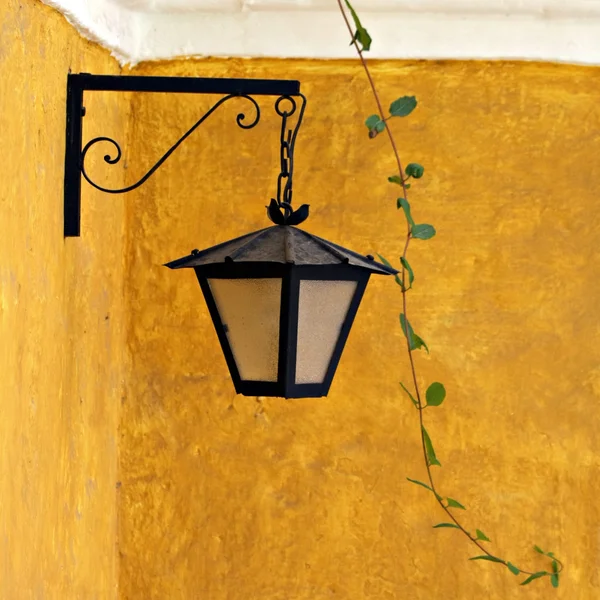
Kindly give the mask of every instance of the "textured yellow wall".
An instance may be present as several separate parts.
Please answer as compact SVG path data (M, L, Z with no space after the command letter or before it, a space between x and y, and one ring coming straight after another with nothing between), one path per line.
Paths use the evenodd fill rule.
M84 192L83 238L63 240L63 177L66 77L68 70L115 73L119 67L107 52L81 39L59 14L34 0L3 0L0 4L0 133L2 148L0 187L0 596L1 600L57 599L105 600L117 597L116 533L117 429L124 370L123 279L123 201L98 197L88 189ZM104 130L120 136L127 121L127 104L98 94L87 102L88 114L100 116ZM86 135L95 133L95 126L85 128Z
M553 592L548 582L519 589L516 578L498 565L466 562L475 552L457 532L431 529L443 516L425 491L407 482L406 477L424 478L417 417L397 384L409 377L398 317L401 297L391 279L373 278L327 399L291 401L236 397L194 274L166 270L160 263L267 225L264 207L273 193L278 164L278 122L268 108L258 128L246 133L234 126L235 106L220 109L127 205L128 251L125 284L130 322L126 338L133 361L121 423L120 597L130 599L274 600L476 598L594 599L600 597L598 573L600 348L597 316L600 222L597 218L600 138L599 69L530 63L480 62L379 62L372 66L386 105L400 94L416 94L421 104L411 118L393 123L405 161L423 162L427 172L411 194L415 217L438 227L435 240L414 243L410 259L417 277L409 302L414 326L430 345L431 355L416 358L422 383L441 380L449 391L445 406L426 415L443 469L437 469L440 490L466 504L465 525L485 530L500 555L531 568L547 566L531 550L533 542L558 554L568 563L560 590ZM404 229L395 209L395 191L386 180L395 168L385 137L369 141L362 120L375 109L363 73L355 62L209 60L142 65L135 74L298 78L310 102L297 149L296 202L313 205L305 229L362 252L399 256ZM140 96L134 98L128 181L136 179L210 105L207 98Z
M439 229L435 240L414 244L410 259L418 277L410 299L413 325L430 345L432 355L417 357L421 381L443 380L449 392L445 406L426 415L440 460L439 489L467 504L466 526L485 530L502 556L535 568L545 565L530 551L533 543L557 552L568 565L559 591L550 590L548 582L519 589L515 578L497 565L467 563L472 551L456 532L431 529L443 517L425 492L405 480L423 477L416 416L397 384L409 377L398 320L399 294L390 278L372 279L328 399L291 401L236 397L193 273L165 270L163 262L268 224L263 207L273 194L278 162L278 122L266 104L262 124L248 133L233 125L238 106L222 107L143 188L124 198L98 195L84 186L82 239L62 239L62 196L65 80L67 71L119 72L108 54L81 40L57 13L32 0L6 0L0 8L1 131L5 146L0 192L0 599L252 600L545 598L592 600L600 596L598 523L600 354L596 310L599 298L596 205L600 119L595 108L600 90L599 69L529 63L385 62L373 64L386 103L402 94L416 94L421 105L409 119L394 122L404 159L423 162L427 173L411 194L415 216ZM310 103L297 148L296 201L313 205L305 229L359 251L398 256L403 228L396 212L394 190L385 180L395 169L385 138L369 141L362 121L375 110L363 75L356 63L334 62L208 60L142 65L135 74L299 78ZM94 176L113 186L135 180L208 106L210 98L92 94L87 101L85 138L107 134L123 142L125 169L96 161Z

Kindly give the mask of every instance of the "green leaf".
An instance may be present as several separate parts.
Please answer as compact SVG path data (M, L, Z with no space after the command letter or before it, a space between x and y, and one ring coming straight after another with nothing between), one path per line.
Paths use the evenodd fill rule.
M558 562L555 560L553 560L552 563L552 567L553 571L555 574L558 573Z
M425 444L427 459L430 466L436 465L441 467L441 464L437 458L430 438L425 428L422 426L423 437Z
M428 388L426 392L427 406L437 406L441 405L445 398L446 394L445 388L442 383L437 382L433 382Z
M506 563L508 568L514 575L518 575L520 574L520 570L514 565L510 562L508 562Z
M348 0L344 0L349 9L357 29L353 38L353 43L355 40L360 43L363 51L369 51L372 41L372 39L365 28L362 25L356 12Z
M393 267L389 261L384 257L380 254L378 254L378 256L382 262L383 263L390 268L394 268ZM398 285L404 289L403 283L400 277L399 277L397 273L395 276L395 280Z
M410 392L401 381L400 384L403 389L409 397L413 403L416 408L418 408L418 403L417 401Z
M374 138L385 129L385 124L383 120L378 116L380 115L372 114L365 120L365 124L369 130L369 137Z
M396 175L388 177L388 181L391 183L394 183L398 185L402 186L402 179L399 175ZM410 184L404 184L405 189L410 189ZM400 206L398 203L398 208L400 208Z
M400 321L402 330L407 338L409 342L409 346L411 350L416 350L422 347L429 353L428 347L423 340L419 336L415 334L409 322L405 318L404 314L400 312Z
M428 485L420 481L409 478L406 479L411 482L421 486L427 489L432 492L433 492L433 489Z
M414 281L414 273L410 265L405 257L400 258L402 266L405 268L408 273L409 283L409 289L411 288Z
M448 506L448 507L457 508L464 510L466 510L466 507L459 502L449 497L447 498Z
M407 200L402 197L397 199L397 207L402 208L406 218L411 228L415 228L415 223L412 217L411 212L410 205Z
M460 527L453 523L440 523L438 524L433 526L433 528L453 528L460 529Z
M534 546L534 550L539 553L545 555L545 553L539 546L535 545Z
M390 112L391 116L398 117L403 117L408 115L415 109L417 105L417 101L415 96L404 96L391 103L390 108Z
M388 177L388 182L393 183L400 185L402 185L402 178L398 175L395 175Z
M422 338L415 334L413 334L413 341L415 348L416 349L420 349L418 348L424 347L427 353L429 354L429 350L426 344Z
M478 540L487 541L489 542L490 540L481 530L477 529L476 530L476 535Z
M547 551L546 556L553 558L555 558L555 556L553 552L548 552Z
M381 120L380 116L376 114L372 114L374 115L370 115L365 121L365 124L369 130L373 129Z
M559 576L557 573L553 573L550 578L552 586L555 588L558 588L559 586Z
M406 166L405 171L406 176L415 178L416 179L423 177L424 171L424 167L417 163L411 163Z
M493 556L483 555L479 556L473 557L468 559L471 560L485 560L498 563L505 564L506 564L505 561Z
M541 571L535 573L531 575L524 581L519 585L526 585L530 583L532 581L536 579L544 576L548 574L546 571Z
M387 267L392 268L393 268L390 262L384 257L380 254L378 254L378 256L384 265L385 264Z
M412 226L411 232L411 236L414 238L425 240L432 238L436 234L436 230L432 225L426 224L418 224Z
M413 349L413 342L414 332L411 325L405 317L404 313L400 313L400 322L402 330L409 342L411 350Z

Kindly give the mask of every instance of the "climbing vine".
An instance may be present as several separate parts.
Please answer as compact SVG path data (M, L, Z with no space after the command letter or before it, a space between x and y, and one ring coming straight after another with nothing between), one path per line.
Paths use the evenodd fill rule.
M349 0L337 0L342 15L369 82L377 108L377 113L369 116L365 122L370 139L386 131L397 163L397 172L387 178L389 182L401 188L397 203L397 209L402 210L407 225L406 236L400 260L400 274L394 277L402 295L402 311L399 316L401 328L405 336L412 381L412 392L404 383L400 385L418 413L422 449L427 476L427 482L406 478L411 482L429 491L449 520L436 524L434 528L453 528L461 532L480 553L470 559L488 561L502 565L516 576L525 576L520 585L526 585L537 579L548 577L552 586L557 588L564 565L552 552L546 552L536 545L532 548L549 559L549 570L535 571L528 570L494 554L483 544L491 542L482 530L476 528L474 533L466 528L456 511L466 511L466 507L454 498L441 495L435 484L432 467L441 465L436 455L433 443L424 423L424 410L429 407L438 407L445 401L446 391L442 383L436 382L430 384L423 395L417 380L414 352L421 349L429 350L424 340L415 333L408 319L407 296L413 285L415 276L407 257L411 240L428 240L436 234L435 228L429 224L415 222L408 199L408 191L411 185L410 180L418 180L424 176L424 167L417 163L410 163L403 167L395 140L388 123L392 118L406 117L416 109L417 101L414 96L403 96L393 101L386 112L364 56L365 52L370 50L372 39ZM392 266L388 260L379 254L380 259L388 266ZM345 9L349 11L353 26Z

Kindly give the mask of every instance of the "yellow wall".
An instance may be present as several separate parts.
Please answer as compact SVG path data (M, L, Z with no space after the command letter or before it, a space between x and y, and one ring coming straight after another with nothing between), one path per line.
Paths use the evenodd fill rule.
M194 275L161 267L168 260L267 225L264 207L273 193L278 164L278 122L266 104L262 124L248 133L234 126L237 105L220 108L143 188L125 197L100 196L84 186L82 238L62 239L62 197L65 77L67 70L116 74L118 66L106 53L79 39L58 14L31 0L7 0L0 9L3 37L0 126L5 146L4 171L0 181L0 465L0 597L154 600L379 600L511 598L590 600L600 597L597 404L600 393L597 257L600 222L596 219L600 117L595 109L600 89L598 68L501 62L378 62L372 66L386 104L401 94L416 94L421 105L410 118L393 123L405 160L423 162L427 173L411 192L414 216L438 227L435 240L415 243L409 256L417 277L410 299L411 320L432 351L417 358L421 382L444 381L449 392L445 406L426 415L442 468L437 470L441 491L467 504L466 526L485 530L501 555L534 569L545 565L530 551L533 543L557 552L568 564L560 589L553 593L548 582L523 588L501 566L466 562L473 552L457 532L431 529L443 516L425 491L407 482L406 477L424 478L416 415L397 384L410 378L397 316L401 298L390 278L372 278L328 399L291 401L236 397ZM131 71L136 74L298 78L310 102L297 147L296 202L312 204L306 230L362 252L399 256L403 230L388 177L395 169L385 137L369 141L362 120L375 109L363 75L355 62L209 60L146 64ZM85 139L104 134L123 141L125 168L105 166L98 150L94 174L111 185L134 181L210 105L210 97L88 95Z
M531 569L546 566L531 550L534 542L563 556L568 566L560 590L551 593L549 581L523 589L508 571L493 564L466 562L476 552L455 532L431 528L445 517L425 491L407 482L406 477L424 478L417 416L397 383L410 378L398 318L401 297L391 279L373 277L328 399L291 401L236 397L193 272L165 270L161 263L267 225L264 207L273 193L278 163L278 122L267 107L262 124L249 133L234 127L235 107L222 108L127 205L129 241L125 287L129 313L128 344L133 360L121 425L120 594L128 599L274 600L476 598L600 598L598 574L598 407L600 379L597 311L600 221L596 219L600 117L595 108L600 91L598 69L556 65L474 62L379 62L372 67L386 105L401 94L416 94L421 104L413 116L393 123L405 161L423 162L427 173L410 194L416 218L436 225L439 235L430 242L415 242L410 257L417 279L409 301L414 326L430 345L431 355L416 358L422 384L440 379L448 388L447 405L426 415L443 469L438 469L440 489L468 506L464 524L485 531L500 554ZM297 149L296 202L313 205L305 229L362 252L399 256L404 229L387 176L394 172L393 156L384 137L369 141L362 120L375 109L363 74L355 62L210 60L143 65L135 74L298 78L310 102ZM144 156L126 174L133 179L203 113L210 99L137 96L133 101L132 156Z
M2 149L0 176L0 596L1 600L56 599L102 600L116 598L117 571L116 540L117 425L124 379L123 270L123 202L97 196L86 189L83 210L83 238L63 240L63 177L66 77L68 70L116 73L119 65L104 50L82 40L58 13L33 0L3 0L0 5L0 134ZM100 115L105 130L119 137L127 122L127 104L110 97L97 96L86 103L90 115ZM100 122L85 129L93 136Z

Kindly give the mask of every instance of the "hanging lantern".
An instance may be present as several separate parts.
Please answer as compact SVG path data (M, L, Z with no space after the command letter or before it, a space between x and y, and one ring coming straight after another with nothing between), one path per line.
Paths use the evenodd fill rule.
M289 225L276 225L235 239L171 262L165 265L173 269L193 268L200 284L237 393L252 396L276 396L290 398L326 396L328 392L371 273L394 274L395 270L375 261Z
M274 225L168 263L171 269L193 268L199 281L237 392L250 396L317 397L327 395L371 272L386 275L398 273L394 269L297 228L309 215L309 205L303 205L294 211L292 207L292 186L295 144L306 106L306 99L300 92L300 82L284 80L257 80L69 74L67 78L67 130L65 154L64 237L78 237L80 233L81 201L81 177L100 192L112 194L127 193L142 186L185 140L219 107L233 99L244 99L254 110L254 116L248 119L244 112L237 113L236 122L241 129L253 129L260 121L260 106L253 96L278 96L273 107L281 119L280 164L276 196L267 208L267 213ZM118 141L106 136L95 137L82 147L83 118L86 113L83 103L85 92L101 91L225 94L190 127L138 181L118 189L104 187L93 180L85 169L86 154L98 144L111 143L116 153L104 155L104 162L115 166L123 155ZM289 128L288 123L295 115L296 125Z
M275 226L260 230L171 262L165 265L173 269L193 268L199 281L237 392L244 395L294 398L326 396L328 392L361 300L371 273L396 274L394 269L301 230L297 228L309 215L309 206L305 204L294 211L292 207L292 183L295 143L307 100L300 93L301 103L296 126L288 129L288 119L296 113L297 101L290 96L278 98L274 108L282 120L280 143L280 172L277 183L277 199L272 199L267 209L268 216Z

